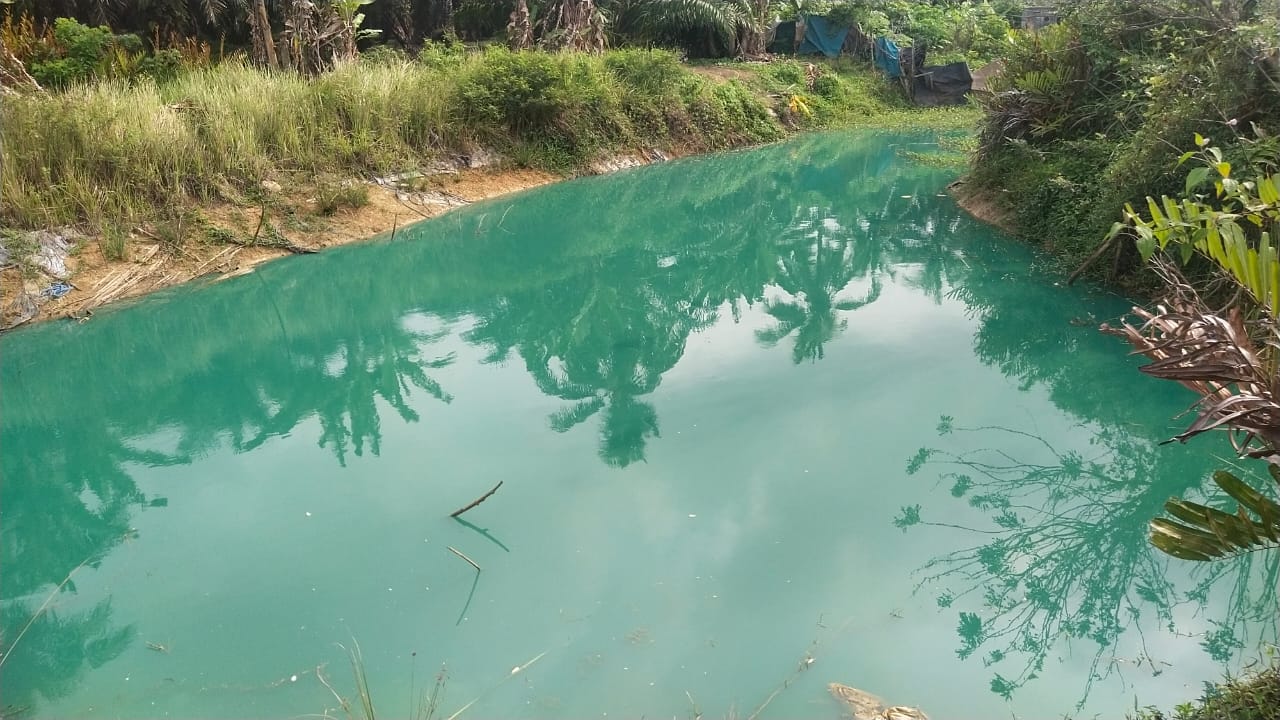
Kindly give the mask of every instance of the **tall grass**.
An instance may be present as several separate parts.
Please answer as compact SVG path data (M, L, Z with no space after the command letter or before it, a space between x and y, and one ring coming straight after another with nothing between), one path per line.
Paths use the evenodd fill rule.
M246 191L265 178L304 181L320 174L357 176L411 169L428 158L485 144L529 164L562 170L582 165L611 150L644 145L682 145L705 149L771 140L782 134L763 103L744 87L721 85L684 69L671 52L620 50L602 55L522 53L493 49L466 55L431 54L416 62L383 59L351 64L314 79L257 70L234 62L189 71L171 82L109 82L73 87L62 93L13 97L0 106L0 125L5 135L0 222L21 227L84 223L95 229L150 219L166 207Z

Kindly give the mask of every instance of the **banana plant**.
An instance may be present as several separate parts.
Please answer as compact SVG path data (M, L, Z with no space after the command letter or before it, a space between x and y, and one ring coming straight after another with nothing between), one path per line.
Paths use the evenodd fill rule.
M348 30L356 41L376 38L381 35L381 30L362 28L365 19L365 15L359 8L372 4L375 0L332 0L332 6Z
M1280 548L1280 504L1263 495L1230 472L1220 469L1214 475L1214 482L1239 504L1234 514L1183 499L1171 499L1164 506L1171 518L1156 518L1150 522L1151 544L1171 556L1194 561L1207 561L1264 548ZM1280 468L1268 462L1271 477L1280 489Z

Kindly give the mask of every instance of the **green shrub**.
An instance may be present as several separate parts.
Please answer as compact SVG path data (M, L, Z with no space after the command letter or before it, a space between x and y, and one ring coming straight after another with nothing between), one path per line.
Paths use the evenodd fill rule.
M138 73L147 76L157 82L166 82L174 80L179 75L183 68L183 59L181 54L178 50L169 49L158 51L141 59L138 66Z
M687 72L681 65L676 55L672 51L659 50L621 49L607 54L604 58L605 67L624 85L651 96L662 97L674 94L680 82Z
M383 45L378 45L361 53L359 59L360 63L371 65L397 65L411 61L409 55L401 49Z
M467 61L467 53L464 46L458 43L438 42L427 42L419 52L416 61L427 67L438 70L446 70L460 68Z
M182 54L177 50L161 50L148 56L140 39L132 34L115 35L106 26L94 27L83 25L72 19L60 18L55 21L52 45L42 43L37 51L33 52L29 70L36 80L47 87L61 89L95 80L150 78L158 82L168 81L176 78L183 68Z
M55 21L54 35L59 54L46 60L33 62L30 71L37 81L49 87L60 88L91 79L105 62L109 51L115 46L116 38L107 27L89 27L67 18L60 18Z
M519 135L539 131L552 123L561 107L559 96L566 80L558 57L543 53L512 53L502 48L486 52L478 67L462 78L458 91L459 108L465 121L478 125L502 126Z
M325 215L331 215L341 209L356 209L366 206L369 202L369 186L362 182L351 180L341 180L331 177L325 177L318 182L316 192L318 209Z
M736 144L762 142L778 139L782 136L781 130L771 119L766 108L762 105L752 92L740 83L731 81L723 84L718 84L713 87L713 95L721 107L725 119L724 126L727 132L724 138L725 144Z
M927 3L915 3L902 0L890 0L884 8L894 30L910 38L915 43L934 50L946 48L953 32L953 24L945 8Z
M829 100L836 100L847 96L847 88L845 84L838 75L831 73L825 73L816 77L813 83L813 91L819 95Z
M767 72L774 81L785 86L795 86L803 88L806 83L805 71L801 63L791 60L771 62L768 67Z
M464 69L458 81L456 101L459 123L492 142L500 142L503 136L512 136L519 140L539 140L546 138L581 161L601 148L632 138L623 103L627 93L599 59L576 54L514 53L502 48L493 48L482 53Z
M870 37L874 37L886 34L890 31L891 25L888 15L864 2L839 2L827 12L826 16L836 24L841 25L855 26L864 34Z

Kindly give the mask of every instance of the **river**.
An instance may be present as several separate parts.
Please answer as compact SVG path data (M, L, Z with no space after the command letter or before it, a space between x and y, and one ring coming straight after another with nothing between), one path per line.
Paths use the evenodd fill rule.
M1062 285L1027 248L966 216L944 191L957 170L918 159L934 140L919 133L837 133L558 184L475 205L365 244L274 262L244 277L177 288L96 315L89 323L49 322L0 337L0 519L4 705L22 718L343 717L338 694L361 716L349 653L358 650L372 703L383 717L421 717L441 676L435 717L479 718L840 717L826 685L838 681L945 718L1119 716L1136 702L1171 707L1249 657L1275 627L1276 554L1204 566L1169 559L1148 547L1145 526L1171 495L1199 496L1225 444L1162 445L1193 398L1177 386L1142 376L1123 344L1096 331L1128 305L1103 291ZM499 491L455 520L449 515L501 483Z

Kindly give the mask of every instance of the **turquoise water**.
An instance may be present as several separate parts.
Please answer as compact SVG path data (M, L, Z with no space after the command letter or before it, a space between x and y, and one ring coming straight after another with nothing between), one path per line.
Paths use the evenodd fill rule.
M1135 702L1169 706L1199 694L1201 683L1239 665L1275 630L1276 556L1203 566L1167 560L1147 547L1144 527L1170 495L1197 495L1223 444L1164 445L1191 399L1182 389L1141 376L1122 345L1093 328L1126 310L1118 298L1056 283L1027 250L965 216L943 192L955 172L909 161L902 151L929 151L925 135L835 134L557 185L470 207L374 243L273 263L245 277L163 293L80 324L48 323L0 338L0 519L4 705L36 717L292 717L343 713L316 668L340 695L356 700L346 649L358 645L379 716L410 717L445 666L440 718L471 704L461 717L839 717L825 686L839 681L945 718L1119 716ZM501 481L500 491L457 521L448 516Z

